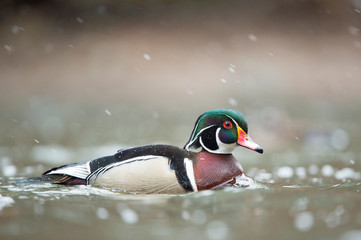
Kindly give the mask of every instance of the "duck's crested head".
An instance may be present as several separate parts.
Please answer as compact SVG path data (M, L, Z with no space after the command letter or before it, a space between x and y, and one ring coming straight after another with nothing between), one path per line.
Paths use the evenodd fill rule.
M237 145L251 149L261 153L263 152L262 148L252 141L248 134L248 124L243 114L235 110L225 109L218 109L206 112L199 116L197 120L189 141L186 144L184 148L189 151L195 151L201 147L206 151L219 154L230 154Z

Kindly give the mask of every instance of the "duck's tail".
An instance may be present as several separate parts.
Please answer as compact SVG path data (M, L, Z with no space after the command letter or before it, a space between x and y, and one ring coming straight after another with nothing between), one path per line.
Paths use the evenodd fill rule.
M73 185L87 185L87 181L84 179L79 178L63 174L54 174L52 175L43 175L39 177L34 177L21 179L14 182L14 184L19 185L35 184L50 183L54 184Z

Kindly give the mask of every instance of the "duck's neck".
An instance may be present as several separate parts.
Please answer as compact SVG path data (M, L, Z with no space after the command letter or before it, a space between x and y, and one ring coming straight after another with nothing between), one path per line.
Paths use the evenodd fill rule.
M202 151L197 154L197 160L194 165L194 172L196 183L198 190L217 188L219 186L224 186L224 184L231 183L235 177L239 176L243 174L243 170L240 164L234 157L232 154L218 154L210 153L206 151Z

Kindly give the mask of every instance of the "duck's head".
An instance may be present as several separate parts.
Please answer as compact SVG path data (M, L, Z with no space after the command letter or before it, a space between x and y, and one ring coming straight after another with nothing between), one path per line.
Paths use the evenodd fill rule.
M248 134L248 126L245 118L239 111L222 109L223 110L214 110L203 113L198 119L193 130L191 137L183 148L189 151L196 151L197 149L202 147L207 152L219 154L230 154L238 145L255 151L259 153L263 153L263 149L250 138Z

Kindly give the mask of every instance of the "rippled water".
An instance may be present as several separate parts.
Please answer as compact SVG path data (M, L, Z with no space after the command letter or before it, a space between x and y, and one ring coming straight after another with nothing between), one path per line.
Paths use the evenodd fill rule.
M45 153L55 151L64 157L71 155L77 158L87 158L95 152L99 155L113 152L116 146L105 146L89 151L41 146L31 150L34 160L24 167L18 162L2 157L1 162L3 175L0 179L0 239L180 239L329 239L352 240L361 239L361 187L359 165L355 160L341 161L314 162L310 156L299 154L300 161L292 162L283 160L292 158L292 153L274 154L262 160L262 164L247 151L235 152L244 158L249 156L250 160L245 162L244 166L248 174L258 182L251 188L243 189L231 188L214 191L206 191L181 195L142 195L124 194L103 189L86 186L70 187L46 184L18 186L12 183L23 176L35 176L39 174L53 163L63 164L62 159L55 157L47 162L41 158ZM277 159L278 164L274 166L272 158ZM335 160L340 156L334 156Z

